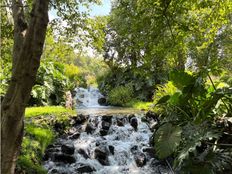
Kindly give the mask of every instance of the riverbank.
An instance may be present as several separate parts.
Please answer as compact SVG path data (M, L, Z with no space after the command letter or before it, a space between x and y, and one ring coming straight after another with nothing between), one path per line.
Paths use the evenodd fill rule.
M34 107L26 108L25 117L25 125L24 134L21 151L17 162L16 173L19 174L25 173L28 174L46 174L47 172L42 166L42 158L47 147L50 144L69 126L69 121L68 121L71 117L76 116L76 112L72 110L66 109L61 106L46 106L44 107Z

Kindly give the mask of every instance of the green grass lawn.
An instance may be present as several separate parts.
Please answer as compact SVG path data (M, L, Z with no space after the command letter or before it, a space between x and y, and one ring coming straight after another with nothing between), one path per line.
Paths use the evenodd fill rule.
M25 115L26 118L34 117L44 115L42 116L47 115L58 115L66 113L73 114L75 113L75 111L70 109L67 109L61 106L44 106L42 107L32 107L26 108Z
M153 103L151 102L136 101L132 101L130 102L125 106L130 107L131 107L136 109L148 111L150 108L151 110L151 107Z

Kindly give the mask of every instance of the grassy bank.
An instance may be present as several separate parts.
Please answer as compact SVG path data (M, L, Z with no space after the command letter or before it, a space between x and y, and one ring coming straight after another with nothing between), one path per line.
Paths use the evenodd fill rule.
M152 109L152 107L153 103L151 102L136 101L132 101L128 103L127 102L126 107L133 107L131 108L147 111Z
M75 111L66 109L60 106L46 106L44 107L34 107L26 108L25 117L25 124L24 135L23 139L22 146L19 158L17 162L17 166L16 173L37 174L44 174L48 173L46 172L41 165L42 163L42 158L45 150L47 146L53 142L57 134L53 129L54 123L59 122L67 122L69 117L75 115L76 113Z

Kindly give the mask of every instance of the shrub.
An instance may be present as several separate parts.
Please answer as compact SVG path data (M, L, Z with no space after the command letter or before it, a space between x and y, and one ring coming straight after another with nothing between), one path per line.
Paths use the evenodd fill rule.
M110 104L118 106L123 106L125 105L132 100L133 95L133 91L131 86L129 85L125 86L119 86L113 89L109 92L108 100Z

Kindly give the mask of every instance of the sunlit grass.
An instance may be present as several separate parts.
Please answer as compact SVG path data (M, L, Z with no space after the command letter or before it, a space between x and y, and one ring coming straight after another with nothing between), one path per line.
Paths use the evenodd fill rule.
M68 121L68 117L77 113L73 110L67 109L61 106L45 106L41 107L32 107L26 108L25 117L27 118L31 118L31 121L26 121L25 124L24 134L21 151L17 163L17 169L21 170L29 174L44 174L48 172L42 167L42 157L45 151L46 147L54 141L56 134L57 133L52 130L52 126L47 123L51 120L46 116L53 115L56 121L63 122ZM37 118L40 116L45 116L44 118Z
M142 110L146 110L147 111L151 109L153 103L151 102L136 101L132 101L128 103L127 106L128 107L132 107L136 109Z
M25 117L33 117L43 115L51 115L56 114L54 115L66 113L74 114L75 112L74 110L63 108L65 107L59 106L44 106L40 107L32 107L26 108L25 115Z

